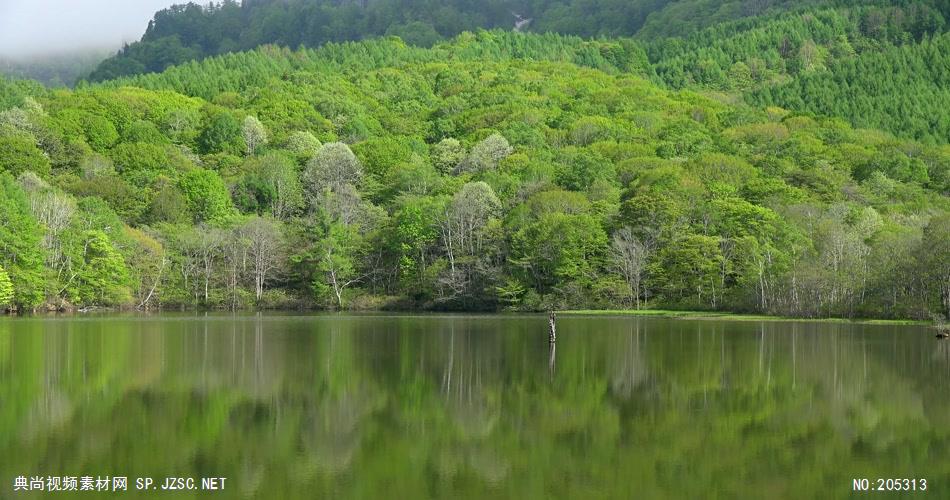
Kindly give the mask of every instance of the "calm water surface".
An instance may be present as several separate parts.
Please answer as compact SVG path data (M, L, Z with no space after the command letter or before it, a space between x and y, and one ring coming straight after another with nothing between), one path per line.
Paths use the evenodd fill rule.
M30 498L30 494L12 494L16 475L164 477L228 477L224 493L126 494L125 498L815 498L851 496L852 478L925 478L931 498L950 498L950 342L939 342L924 328L867 325L584 317L561 317L556 351L548 348L545 316L163 316L0 319L0 498Z

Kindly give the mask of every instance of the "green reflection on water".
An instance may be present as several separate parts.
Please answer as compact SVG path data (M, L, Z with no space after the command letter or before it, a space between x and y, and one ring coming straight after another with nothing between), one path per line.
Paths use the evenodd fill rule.
M923 328L837 324L723 322L639 318L573 317L560 319L556 352L548 347L545 316L167 316L0 320L0 497L10 494L17 475L87 475L227 477L226 490L208 498L551 498L841 497L851 495L852 477L927 478L929 492L939 498L950 490L950 343L935 341ZM173 498L202 497L197 491Z

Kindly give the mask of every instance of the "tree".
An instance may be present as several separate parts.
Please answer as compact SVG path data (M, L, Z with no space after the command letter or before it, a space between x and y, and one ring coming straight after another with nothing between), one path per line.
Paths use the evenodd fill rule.
M166 180L156 187L157 192L151 201L147 210L143 218L144 222L153 224L155 223L166 222L174 224L185 223L193 219L189 212L188 201L176 183Z
M10 305L14 297L14 289L13 284L2 265L0 265L0 307Z
M394 249L399 255L399 264L400 279L407 285L414 283L416 279L425 274L427 268L431 263L432 258L430 254L431 247L438 242L439 234L439 227L438 223L441 207L437 198L427 197L406 197L398 211L394 214L392 222L394 226L393 243Z
M119 135L114 124L107 118L89 113L83 113L81 122L86 139L89 145L96 151L105 151L114 145L119 139Z
M31 172L26 172L19 177L18 182L28 194L32 214L45 229L43 244L46 255L46 262L49 267L58 272L62 272L63 261L62 256L62 234L68 228L77 209L75 201L71 197L51 188L47 183Z
M198 138L198 146L204 154L221 152L238 154L247 147L243 142L243 132L241 123L229 112L221 110L212 110L206 118L202 131Z
M456 256L475 255L482 247L481 231L490 219L496 215L501 206L500 202L492 189L487 183L479 181L466 184L452 199L448 205L440 222L443 244L454 275L455 270Z
M9 174L0 173L0 262L13 284L14 294L13 304L29 309L38 305L45 299L45 282L43 274L43 264L45 260L42 243L44 231L31 214L29 201L22 189Z
M413 145L403 138L393 137L370 138L355 145L353 149L363 168L364 173L380 179L384 179L391 175L395 169L406 163L411 162L415 155Z
M945 318L950 319L950 237L950 216L943 214L932 219L925 229L921 248L922 254L920 262L924 267L921 273L933 292L927 295L937 298L938 303L934 309L938 310Z
M646 271L648 262L653 252L652 244L643 241L635 235L629 226L616 231L611 240L610 256L613 266L623 277L630 287L635 299L636 308L640 310L643 279Z
M357 261L362 239L354 227L339 223L331 223L319 246L319 253L318 270L323 276L323 282L314 284L318 292L328 285L334 296L339 309L344 309L344 291L351 286L360 282L366 276L360 274L357 268Z
M496 169L499 163L513 152L513 149L506 138L500 134L495 133L475 145L466 161L459 165L456 171L463 172L479 172Z
M262 156L248 160L243 168L247 171L240 183L234 188L234 197L237 205L243 210L262 214L267 211L278 220L285 220L298 212L304 205L303 191L294 162L287 156L278 152L268 152Z
M171 140L176 143L191 143L197 134L197 125L200 120L199 113L193 110L179 109L173 109L166 114L161 124L164 131Z
M386 35L398 36L408 44L423 47L430 47L442 39L439 33L429 24L418 21L414 21L406 24L393 25L386 31Z
M80 259L76 269L75 280L67 284L68 294L74 303L89 305L122 305L129 304L131 300L130 283L130 275L122 256L115 248L107 235L101 230L86 230L80 236L78 248L82 247L78 254Z
M177 185L184 195L187 205L195 223L220 221L232 214L234 210L228 190L221 178L216 172L202 169L194 169L183 176Z
M570 131L571 140L578 146L587 146L594 142L607 139L610 136L611 120L603 117L583 117L574 122Z
M307 165L303 175L305 185L309 193L314 197L328 187L332 191L339 191L343 186L348 185L358 186L362 178L363 172L362 166L357 158L346 144L338 142L324 144Z
M244 139L246 146L246 153L248 156L252 155L261 147L267 144L268 140L268 134L266 129L262 123L255 117L250 115L245 118L242 129Z
M211 293L218 270L216 265L219 259L225 251L225 247L229 242L224 230L203 224L189 229L181 234L178 242L179 250L186 259L190 274L194 274L195 280L190 287L197 303L200 295L206 306L211 304Z
M568 214L555 212L543 214L517 231L513 238L514 252L517 260L523 260L538 293L549 293L558 289L566 290L571 287L578 293L587 293L588 297L570 297L575 300L589 300L589 291L597 278L605 256L608 238L599 223L590 214Z
M133 123L123 132L122 139L127 142L140 142L154 144L166 144L170 143L169 139L162 133L156 125L151 122L144 120L138 120Z
M162 285L168 262L167 253L161 242L146 231L130 228L125 228L126 235L133 244L129 252L128 266L136 286L134 291L136 308L148 310L152 302L156 297L156 293Z
M457 139L451 138L445 138L438 143L432 146L430 157L433 165L442 173L450 173L463 162L466 156L466 151L463 145Z
M26 133L10 136L0 136L0 173L7 172L15 176L26 171L31 171L41 175L47 175L50 171L50 160L37 146L34 138Z
M718 238L704 235L686 234L658 250L656 261L649 268L653 288L659 291L667 303L682 306L716 308L722 301L722 292L718 287L722 256Z
M247 255L250 260L253 277L256 300L260 301L269 281L282 266L285 258L284 251L283 236L279 222L272 219L257 217L253 217L240 227L240 234L247 242Z
M494 286L488 282L494 273L492 258L499 251L500 235L495 231L501 227L496 217L500 214L501 204L493 190L487 183L480 181L465 184L445 205L438 223L444 253L448 261L448 269L443 268L438 277L439 289L439 300L445 302L460 299L467 303L481 299L479 295L480 291Z
M824 69L824 58L823 49L818 46L813 40L806 40L799 49L798 60L800 68L804 72L812 72Z
M314 157L323 144L309 131L295 131L287 138L286 149L292 153L299 162L304 162L308 161Z
M172 174L171 162L166 149L160 145L145 143L122 143L115 147L109 154L115 165L115 169L122 177L133 185L139 187L144 187L153 183L161 174Z
M729 68L729 82L732 88L743 91L747 90L752 86L753 80L752 73L748 65L741 61L737 61Z

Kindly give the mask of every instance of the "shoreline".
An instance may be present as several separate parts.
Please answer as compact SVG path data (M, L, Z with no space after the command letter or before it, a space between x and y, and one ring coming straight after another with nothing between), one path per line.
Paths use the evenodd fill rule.
M86 317L121 315L140 315L144 316L157 315L224 315L231 314L244 315L260 313L278 315L296 314L303 315L364 315L385 314L426 316L435 315L475 315L480 316L543 315L548 313L541 311L460 311L404 310L369 309L340 311L317 309L240 309L233 311L224 309L192 310L175 308L165 309L140 310L119 308L98 307L92 310L40 311L25 313L0 313L0 318ZM636 317L712 321L741 321L800 322L910 326L936 326L933 321L906 319L845 318L838 317L812 318L708 311L649 309L634 310L617 309L581 309L577 310L557 310L558 315L575 317L588 316Z
M933 326L934 322L925 320L899 319L849 318L830 317L826 318L809 318L782 316L747 314L724 312L697 311L658 310L642 309L640 310L572 310L558 311L558 314L569 316L624 316L700 320L760 321L789 322L805 322L830 323L891 325Z

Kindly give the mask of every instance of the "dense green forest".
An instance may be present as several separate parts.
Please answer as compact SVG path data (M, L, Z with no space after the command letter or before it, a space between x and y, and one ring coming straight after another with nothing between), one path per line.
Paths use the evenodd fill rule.
M629 37L625 39L600 39L621 43L628 59L645 54L635 69L672 89L698 89L730 92L757 106L776 105L800 113L843 117L855 126L879 129L927 143L950 143L950 57L950 34L946 34L950 4L942 0L867 1L847 0L784 1L780 0L575 0L561 3L548 0L494 0L435 2L425 1L370 0L348 1L311 0L259 1L217 3L204 7L192 4L172 7L158 13L143 37L100 65L89 77L94 82L162 70L172 65L267 44L318 47L327 42L340 42L394 34L413 46L429 47L467 30L482 28L512 28L517 20L531 21L518 26L522 31L551 32L589 37Z
M722 24L685 37L656 40L645 45L656 74L671 88L696 87L742 94L748 102L758 105L777 105L791 110L847 118L854 126L877 128L930 143L947 143L950 139L950 57L950 34L946 33L947 3L941 11L918 1L906 6L858 7L785 13Z
M388 38L293 51L273 46L191 62L162 72L67 90L52 90L27 82L0 79L0 300L21 311L44 306L421 308L455 310L652 307L747 311L806 316L927 317L950 310L950 146L903 139L882 131L854 128L841 119L815 117L774 106L752 106L725 93L668 90L648 68L646 50L629 40L595 40L504 31L480 31L426 49Z

